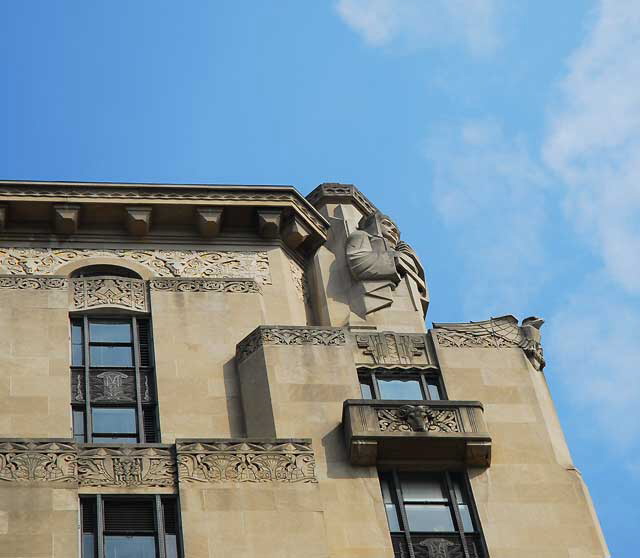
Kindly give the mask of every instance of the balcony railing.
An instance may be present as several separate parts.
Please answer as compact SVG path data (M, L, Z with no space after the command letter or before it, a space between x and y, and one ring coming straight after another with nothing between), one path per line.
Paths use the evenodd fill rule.
M482 403L475 401L442 401L346 400L343 406L343 425L347 447L351 463L358 465L372 465L382 462L406 462L448 465L489 466L491 454L491 439L484 420Z

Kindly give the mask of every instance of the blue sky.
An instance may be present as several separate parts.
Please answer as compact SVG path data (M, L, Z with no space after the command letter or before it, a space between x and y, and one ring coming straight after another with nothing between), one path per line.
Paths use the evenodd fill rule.
M321 181L356 183L378 206L398 220L405 240L416 247L427 269L432 299L428 321L480 320L507 313L543 316L548 378L577 467L588 481L613 557L637 557L636 531L640 523L640 422L636 411L640 395L636 362L640 361L640 219L640 3L625 1L387 0L169 1L149 0L107 2L0 0L0 178L13 179L293 184L305 194Z

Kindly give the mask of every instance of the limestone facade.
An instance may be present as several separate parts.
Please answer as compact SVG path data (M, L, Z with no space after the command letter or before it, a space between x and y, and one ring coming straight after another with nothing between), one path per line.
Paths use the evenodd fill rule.
M586 487L574 466L546 384L539 318L500 317L482 322L424 325L430 296L419 256L401 239L399 227L352 185L323 184L305 198L289 187L4 182L0 186L0 557L105 558L119 544L150 544L149 556L164 558L266 557L355 558L601 558L609 555ZM131 505L151 510L151 526L129 527L111 511ZM131 431L120 425L131 418Z

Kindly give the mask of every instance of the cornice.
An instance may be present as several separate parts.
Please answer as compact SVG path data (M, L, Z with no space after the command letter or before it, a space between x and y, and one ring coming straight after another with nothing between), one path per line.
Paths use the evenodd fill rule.
M293 206L299 215L324 238L330 224L293 186L257 185L227 185L132 183L21 181L0 180L0 203L15 201L49 201L69 204L96 201L104 203L165 204L184 202L194 202L200 205L231 206L236 205L248 205L272 207L280 207Z
M352 184L332 183L322 183L306 196L306 199L316 208L327 203L349 203L357 207L364 215L368 215L377 211L377 207L356 187Z

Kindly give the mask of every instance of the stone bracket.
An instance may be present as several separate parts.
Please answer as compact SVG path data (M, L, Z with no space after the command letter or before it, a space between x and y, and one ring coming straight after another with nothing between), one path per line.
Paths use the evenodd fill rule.
M281 223L282 211L280 210L274 210L260 209L257 210L259 235L265 238L276 238L279 236Z
M208 239L215 237L220 231L222 223L224 208L220 207L199 207L195 209L196 215L196 223L201 236Z
M57 234L66 235L70 235L76 233L78 228L80 209L79 205L58 204L53 206L54 229Z
M151 223L152 210L152 206L129 206L125 208L125 220L127 229L131 235L138 237L146 236L149 232Z

